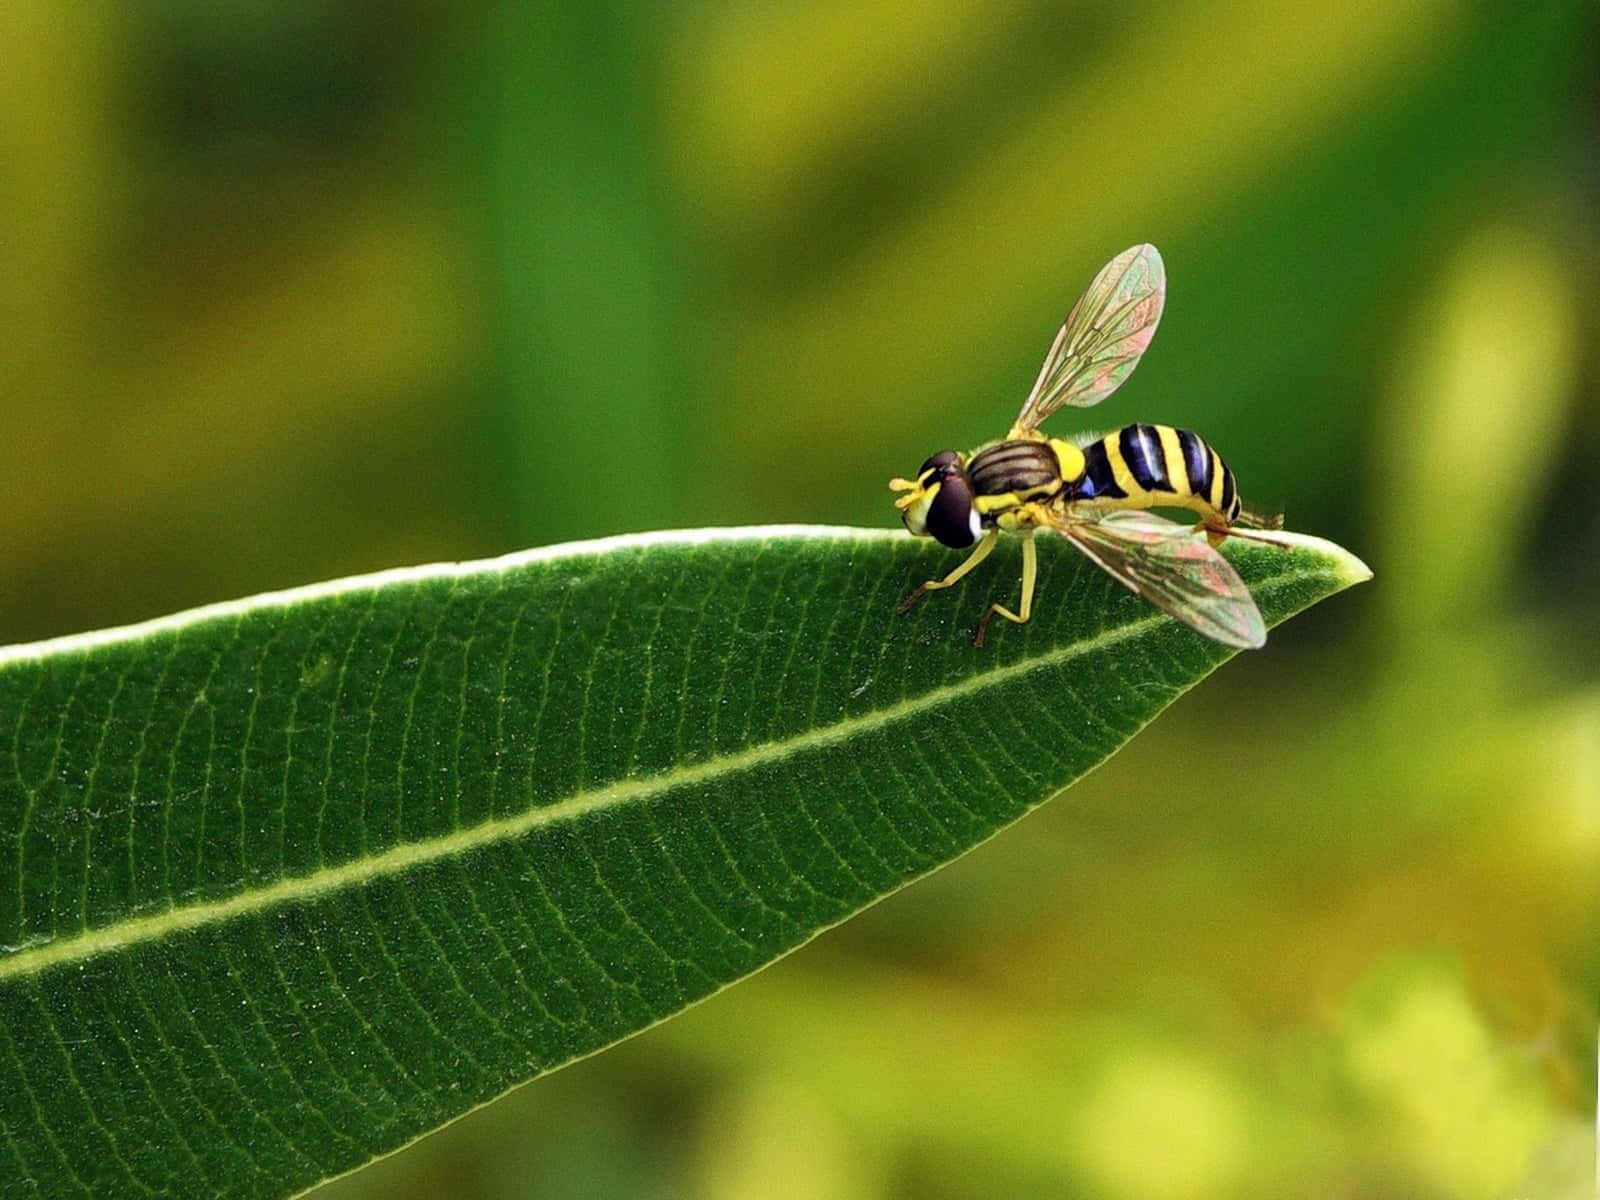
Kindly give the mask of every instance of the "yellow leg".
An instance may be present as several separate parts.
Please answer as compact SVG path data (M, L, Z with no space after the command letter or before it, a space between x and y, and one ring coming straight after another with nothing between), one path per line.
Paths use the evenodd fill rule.
M924 593L949 587L958 582L980 564L991 552L999 537L999 529L991 529L979 543L969 557L942 579L927 581L915 589L897 608L897 614L905 614Z
M1030 529L1023 533L1022 550L1023 562L1020 613L1014 613L998 603L992 603L981 618L974 639L974 646L983 646L988 623L995 614L1019 624L1027 623L1031 616L1031 608L1037 575L1037 552L1033 539L1034 531Z

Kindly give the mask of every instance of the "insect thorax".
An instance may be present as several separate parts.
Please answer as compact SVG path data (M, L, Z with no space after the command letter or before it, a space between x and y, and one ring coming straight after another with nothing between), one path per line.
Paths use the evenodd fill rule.
M1060 462L1048 442L1041 440L1011 440L993 444L976 451L967 466L967 474L975 495L990 497L1013 495L1025 498L1060 489L1062 478Z

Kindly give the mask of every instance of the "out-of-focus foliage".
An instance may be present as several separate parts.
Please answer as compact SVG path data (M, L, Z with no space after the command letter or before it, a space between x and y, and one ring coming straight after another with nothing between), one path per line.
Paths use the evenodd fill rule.
M1109 1195L1584 1195L1591 1172L1600 931L1600 405L1596 405L1596 40L1592 5L1271 1L1229 6L1006 3L346 4L68 6L16 0L1 7L0 212L0 642L58 633L354 570L645 527L792 519L889 522L884 479L945 446L967 447L1004 430L1066 305L1111 252L1143 239L1161 246L1171 279L1167 316L1145 364L1095 421L1162 420L1198 428L1227 454L1250 497L1367 556L1378 578L1237 661L1062 803L697 1013L535 1086L334 1189L341 1194L979 1196L1001 1190Z

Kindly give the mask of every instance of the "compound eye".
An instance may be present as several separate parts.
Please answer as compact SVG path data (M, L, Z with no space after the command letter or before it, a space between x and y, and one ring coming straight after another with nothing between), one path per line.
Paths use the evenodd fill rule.
M960 462L960 455L954 451L943 451L930 456L919 469L918 473L919 477L934 469L939 469L941 474L947 468L959 468Z
M968 547L976 541L980 528L980 522L973 505L973 494L965 476L956 471L944 476L926 514L926 530L945 546L956 549Z

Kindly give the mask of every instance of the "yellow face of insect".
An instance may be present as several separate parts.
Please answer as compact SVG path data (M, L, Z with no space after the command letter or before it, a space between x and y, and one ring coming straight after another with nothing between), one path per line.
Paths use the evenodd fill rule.
M906 493L895 500L895 505L908 531L916 536L929 536L926 526L928 509L937 493L937 483L930 487L924 481L925 477L912 481L897 477L890 481L890 489Z

